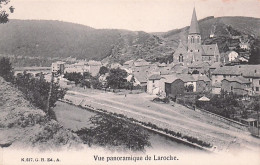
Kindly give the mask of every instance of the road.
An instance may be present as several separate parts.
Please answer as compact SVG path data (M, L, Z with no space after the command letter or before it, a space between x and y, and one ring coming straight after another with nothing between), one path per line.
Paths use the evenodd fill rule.
M141 121L150 122L162 128L167 128L176 132L180 132L184 135L192 136L204 141L212 144L217 147L218 150L223 151L235 151L243 149L250 151L255 151L259 152L260 144L260 140L251 136L249 132L241 128L231 126L228 122L224 122L208 115L208 114L191 110L183 106L176 104L173 106L169 104L163 104L151 102L152 96L148 95L144 93L140 94L130 94L125 97L125 95L119 95L108 92L91 92L82 90L80 91L68 91L65 98L73 101L84 106L85 105L103 109L108 111L123 114Z

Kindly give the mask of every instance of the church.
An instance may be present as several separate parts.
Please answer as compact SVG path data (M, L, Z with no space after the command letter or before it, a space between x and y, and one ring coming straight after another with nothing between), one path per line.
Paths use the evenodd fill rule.
M194 7L193 11L190 28L189 30L188 39L187 43L183 43L181 40L178 46L173 55L173 62L176 63L180 63L185 66L188 66L194 63L208 62L210 64L217 62L220 62L220 55L219 50L217 44L206 45L202 45L200 31L197 19L195 8Z

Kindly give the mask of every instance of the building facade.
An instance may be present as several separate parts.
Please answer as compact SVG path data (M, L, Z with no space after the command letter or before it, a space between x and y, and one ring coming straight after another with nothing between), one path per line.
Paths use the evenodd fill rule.
M173 55L173 62L176 63L181 63L186 66L187 64L187 66L195 62L208 62L211 64L215 62L219 62L220 60L220 55L219 50L217 44L206 45L202 45L200 31L197 19L195 8L194 8L189 31L188 38L188 42L184 44L181 40L178 47Z

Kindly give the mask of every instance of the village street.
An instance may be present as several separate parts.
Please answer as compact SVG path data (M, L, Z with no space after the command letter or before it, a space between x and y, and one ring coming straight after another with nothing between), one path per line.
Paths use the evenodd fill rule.
M251 136L248 131L238 126L236 127L230 125L230 123L211 116L203 112L194 111L180 105L171 103L169 104L155 103L151 101L155 96L152 96L145 93L135 94L118 94L96 90L89 90L91 89L84 90L77 88L75 88L67 92L65 99L71 100L75 104L103 109L108 111L126 115L127 117L134 118L140 121L153 123L162 128L167 128L176 132L180 132L184 135L192 136L204 141L212 144L217 147L217 150L224 151L235 151L239 149L258 151L260 144L260 140Z

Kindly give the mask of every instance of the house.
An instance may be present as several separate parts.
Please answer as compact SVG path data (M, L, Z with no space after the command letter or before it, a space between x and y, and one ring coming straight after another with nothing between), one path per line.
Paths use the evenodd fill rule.
M230 51L228 52L227 53L229 63L230 62L234 61L236 59L238 59L236 58L240 55L236 52L234 51Z
M99 72L100 69L102 65L103 64L99 61L90 60L90 61L86 62L88 61L80 61L76 63L68 65L65 66L65 72L71 73L72 72L82 73L83 74L85 72L89 72L92 76L96 76Z
M181 40L179 44L173 55L173 62L176 63L180 63L184 65L185 66L187 66L195 62L207 62L212 63L221 61L220 60L220 53L217 44L206 45L202 45L200 31L197 19L195 8L194 8L188 35L188 41L189 42L185 43Z
M260 95L260 65L237 65L233 66L225 66L217 68L212 72L211 81L212 88L212 92L213 92L216 85L217 89L216 88L217 92L219 88L219 83L220 85L222 84L222 80L226 79L235 78L241 76L251 82L252 94L253 95ZM245 90L247 90L245 86L244 85ZM217 94L216 91L213 93Z
M220 62L216 62L211 65L210 66L207 74L206 75L210 78L211 78L212 72L217 68L222 67L222 63Z
M204 74L208 72L210 64L208 62L204 62L200 61L202 62L195 62L188 66L188 73L193 74L200 74L200 73Z
M211 84L211 80L205 75L192 75L193 77L196 81L196 92L205 92L210 91L211 87L210 88Z
M183 80L182 80L178 78L176 79L174 79L170 81L165 82L165 90L166 96L170 97L175 98L180 95L183 95L185 91L185 88Z
M103 64L99 61L89 60L91 61L87 62L87 71L93 76L97 76L102 65Z
M240 48L245 50L249 50L250 48L249 40L247 39L248 40L244 40L240 39L240 45L239 43Z
M241 65L240 68L242 71L240 71L240 74L245 78L252 83L252 91L253 95L260 95L260 66L259 64L257 65Z
M134 62L134 66L136 67L140 67L149 66L150 64L150 63L143 59L139 59L135 61Z
M221 83L218 82L211 85L211 93L214 94L220 94L221 92Z
M127 61L122 65L127 68L131 68L134 64L134 60L130 60L128 61Z
M136 85L140 85L145 92L147 89L148 74L144 72L133 72L133 73L135 80Z
M244 96L245 95L252 95L252 93L251 82L247 79L241 76L237 76L239 77L230 78L226 78L222 80L221 89L229 93L233 93L235 94Z
M123 67L122 66L121 64L117 63L112 63L110 66L110 68L114 69L119 68Z
M156 95L159 94L157 95L163 94L165 90L164 81L161 76L162 75L157 74L153 74L155 75L151 75L148 79L147 86L147 93L150 94Z
M64 74L65 66L65 62L60 61L56 61L58 62L52 63L52 72L56 73L59 72L60 74Z
M192 75L188 74L171 74L169 75L164 75L163 78L165 78L165 83L171 83L175 80L178 79L182 80L185 90L187 91L187 88L190 86L192 86L192 91L189 92L196 92L196 81L193 77ZM165 89L166 91L166 88Z

